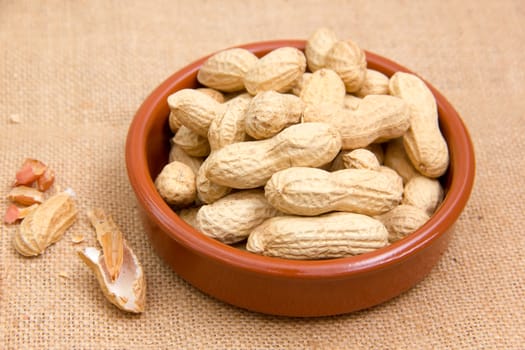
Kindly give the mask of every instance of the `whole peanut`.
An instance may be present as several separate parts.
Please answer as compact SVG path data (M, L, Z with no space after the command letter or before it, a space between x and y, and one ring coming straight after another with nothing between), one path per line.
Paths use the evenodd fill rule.
M325 104L314 109L310 109L310 106L306 107L303 116L303 122L324 122L332 124L341 133L342 141L342 149L346 150L365 147L374 142L383 142L389 139L396 138L404 134L409 126L409 118L408 109L406 103L399 98L386 95L369 95L363 99L356 110L337 108Z
M365 169L347 169L331 172L320 169L303 167L293 167L274 173L266 185L265 190L266 199L276 208L285 213L297 215L313 216L333 211L342 211L358 213L369 215L378 215L391 209L401 202L403 191L402 181L397 174Z
M366 70L367 65L365 53L357 44L350 40L345 41L338 41L333 45L326 55L325 62L325 67L333 70L340 76L346 87L346 91L350 93L358 91L362 87L365 80L367 71Z
M246 247L248 251L262 255L292 259L318 259L337 258L369 252L388 245L388 233L384 225L379 221L365 215L350 213L333 213L314 217L279 216L268 219L258 226L250 233Z
M305 48L305 54L307 59L308 67L312 73L320 69L325 67L325 62L327 53L338 40L336 35L334 31L328 28L323 27L316 30L310 37L307 41Z
M289 91L300 76L305 72L306 66L306 60L304 54L298 49L290 47L283 47L272 51L257 61L255 65L250 68L244 77L244 84L248 92L253 95L263 91L273 90L279 92L285 92Z
M211 123L222 111L221 103L218 102L213 98L206 94L200 92L194 89L183 89L174 93L168 97L168 103L173 116L177 119L179 123L185 126L202 137L207 137L208 130Z
M389 95L389 78L381 72L371 69L367 69L366 76L364 81L361 87L355 94L359 97L364 97L368 95L378 94L382 94Z
M438 114L436 101L432 93L425 83L419 78L412 74L401 72L397 72L391 77L389 88L392 95L402 98L408 104L410 113L410 126L403 138L405 149L414 167L422 174L428 177L436 178L444 174L449 164L449 156L447 144L439 128L438 119Z
M161 197L170 205L181 207L188 205L196 199L195 175L192 169L184 163L174 161L164 166L163 168L155 180L155 186Z
M443 199L443 189L438 180L429 178L422 176L415 176L407 182L404 188L404 194L402 202L404 204L415 206L425 211L428 216L433 214Z
M313 167L320 166L329 162L336 156L340 149L341 141L339 132L333 127L325 123L305 123L291 126L269 139L236 143L225 147L213 153L208 159L209 166L206 176L213 182L226 186L243 189L252 188L263 186L270 177L277 171L294 166L309 166Z
M290 125L299 123L302 116L303 109L303 103L297 96L289 94L281 94L274 91L265 91L259 93L252 99L246 112L245 121L245 129L246 133L256 139L263 139L271 137L275 135Z
M224 102L224 96L219 91L209 88L199 88L195 90L197 91L207 95L211 97L215 100L220 103ZM169 121L169 126L172 132L175 133L182 125L182 123L178 120L177 115L178 114L171 111L168 119Z
M409 205L402 204L383 214L375 217L385 225L389 234L388 239L391 244L401 239L414 232L431 218L422 209Z
M247 238L252 229L260 224L265 220L278 214L278 211L269 204L265 198L263 190L247 190L233 193L218 200L212 204L202 206L197 213L196 220L198 228L206 235L227 244L235 243L243 240Z
M238 48L232 48L217 53L210 57L202 66L199 70L197 77L198 81L204 85L221 91L228 92L239 91L244 89L244 84L243 80L248 70L257 63L258 59L255 55L246 49Z

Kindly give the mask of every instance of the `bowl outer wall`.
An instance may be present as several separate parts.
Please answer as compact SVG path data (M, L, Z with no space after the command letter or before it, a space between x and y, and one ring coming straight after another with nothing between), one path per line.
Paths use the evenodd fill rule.
M446 249L453 225L466 204L473 186L475 167L473 147L468 133L456 111L440 93L427 82L436 98L440 115L440 125L449 145L451 163L446 180L447 195L435 215L422 227L412 235L386 248L358 256L320 261L297 261L260 256L225 245L203 235L184 222L165 204L157 193L152 180L167 161L168 143L170 136L167 120L169 109L166 102L167 96L180 89L196 87L196 72L207 56L176 72L151 93L139 109L129 129L126 145L126 162L130 181L139 203L147 233L158 254L182 277L201 290L229 303L252 310L273 314L296 316L315 316L339 314L365 308L389 299L408 289L427 275ZM304 49L305 40L283 40L242 45L260 56L278 47L291 46ZM390 76L397 71L411 72L396 63L367 51L368 68L378 70Z

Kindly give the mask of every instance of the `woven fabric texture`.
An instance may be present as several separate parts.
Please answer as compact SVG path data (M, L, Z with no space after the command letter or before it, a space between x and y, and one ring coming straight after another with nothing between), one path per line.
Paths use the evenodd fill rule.
M57 173L57 186L74 189L81 216L64 238L37 258L28 259L18 255L11 245L15 227L0 225L0 349L523 349L525 342L525 241L523 214L525 210L525 116L525 30L525 1L510 1L260 1L58 1L1 0L0 11L0 193L7 194L16 169L27 156L47 162ZM218 301L198 291L175 274L153 251L144 233L125 168L124 145L129 124L142 101L167 76L201 56L226 47L254 41L291 38L304 39L319 26L332 26L341 38L351 38L362 47L409 67L436 86L458 110L471 133L477 157L477 173L473 195L458 222L447 252L427 278L397 298L367 310L341 316L305 319L276 317L249 312ZM146 312L139 316L125 314L107 302L92 274L76 255L71 239L74 233L86 234L87 240L79 246L96 244L86 216L86 209L96 206L102 207L112 214L143 264L148 284ZM4 212L8 204L5 195L0 196L0 213Z

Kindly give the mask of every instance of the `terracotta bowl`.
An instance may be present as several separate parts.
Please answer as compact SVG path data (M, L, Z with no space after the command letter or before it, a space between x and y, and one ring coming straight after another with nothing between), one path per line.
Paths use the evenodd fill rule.
M197 87L196 73L207 57L205 57L176 72L152 92L137 112L129 129L126 146L126 160L129 179L137 198L145 229L155 250L178 275L203 292L223 301L249 310L276 315L299 316L317 316L341 314L370 307L386 301L409 289L426 276L444 253L452 233L453 226L466 204L472 189L475 171L474 153L469 135L457 112L436 89L430 86L437 100L441 129L448 143L451 163L447 174L441 179L446 191L446 196L441 206L429 221L412 235L385 248L358 256L320 261L297 261L261 256L226 245L205 236L181 220L161 198L155 189L153 181L168 160L170 132L168 125L169 109L166 100L169 95L180 89ZM291 46L304 49L305 41L295 40L253 43L241 46L261 56L278 47ZM368 67L390 75L397 71L410 71L400 65L367 51Z

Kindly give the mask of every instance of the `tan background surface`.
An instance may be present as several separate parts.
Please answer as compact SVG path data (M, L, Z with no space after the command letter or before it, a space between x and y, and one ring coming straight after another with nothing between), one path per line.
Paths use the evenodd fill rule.
M75 189L82 215L64 239L36 259L21 258L12 247L13 227L0 226L0 349L101 349L215 349L335 349L522 349L525 345L525 243L524 224L525 73L525 3L521 1L200 1L0 1L0 193L6 193L15 171L25 157L36 157L50 164L58 173L58 185ZM123 152L128 125L141 102L163 79L192 60L225 47L253 41L286 38L305 38L316 28L324 24L335 28L340 37L354 38L362 47L406 65L433 83L457 108L471 132L477 154L477 179L471 199L459 222L448 250L429 277L408 292L383 305L349 315L312 319L279 318L252 313L215 301L184 282L157 257L147 241L138 218L134 196L127 180ZM128 316L106 302L89 270L77 259L71 240L73 233L87 233L91 245L95 242L85 216L85 209L100 205L113 214L142 261L148 281L147 310L142 316ZM4 212L7 202L1 195L0 212ZM9 122L18 116L20 124ZM70 278L58 277L64 271Z

